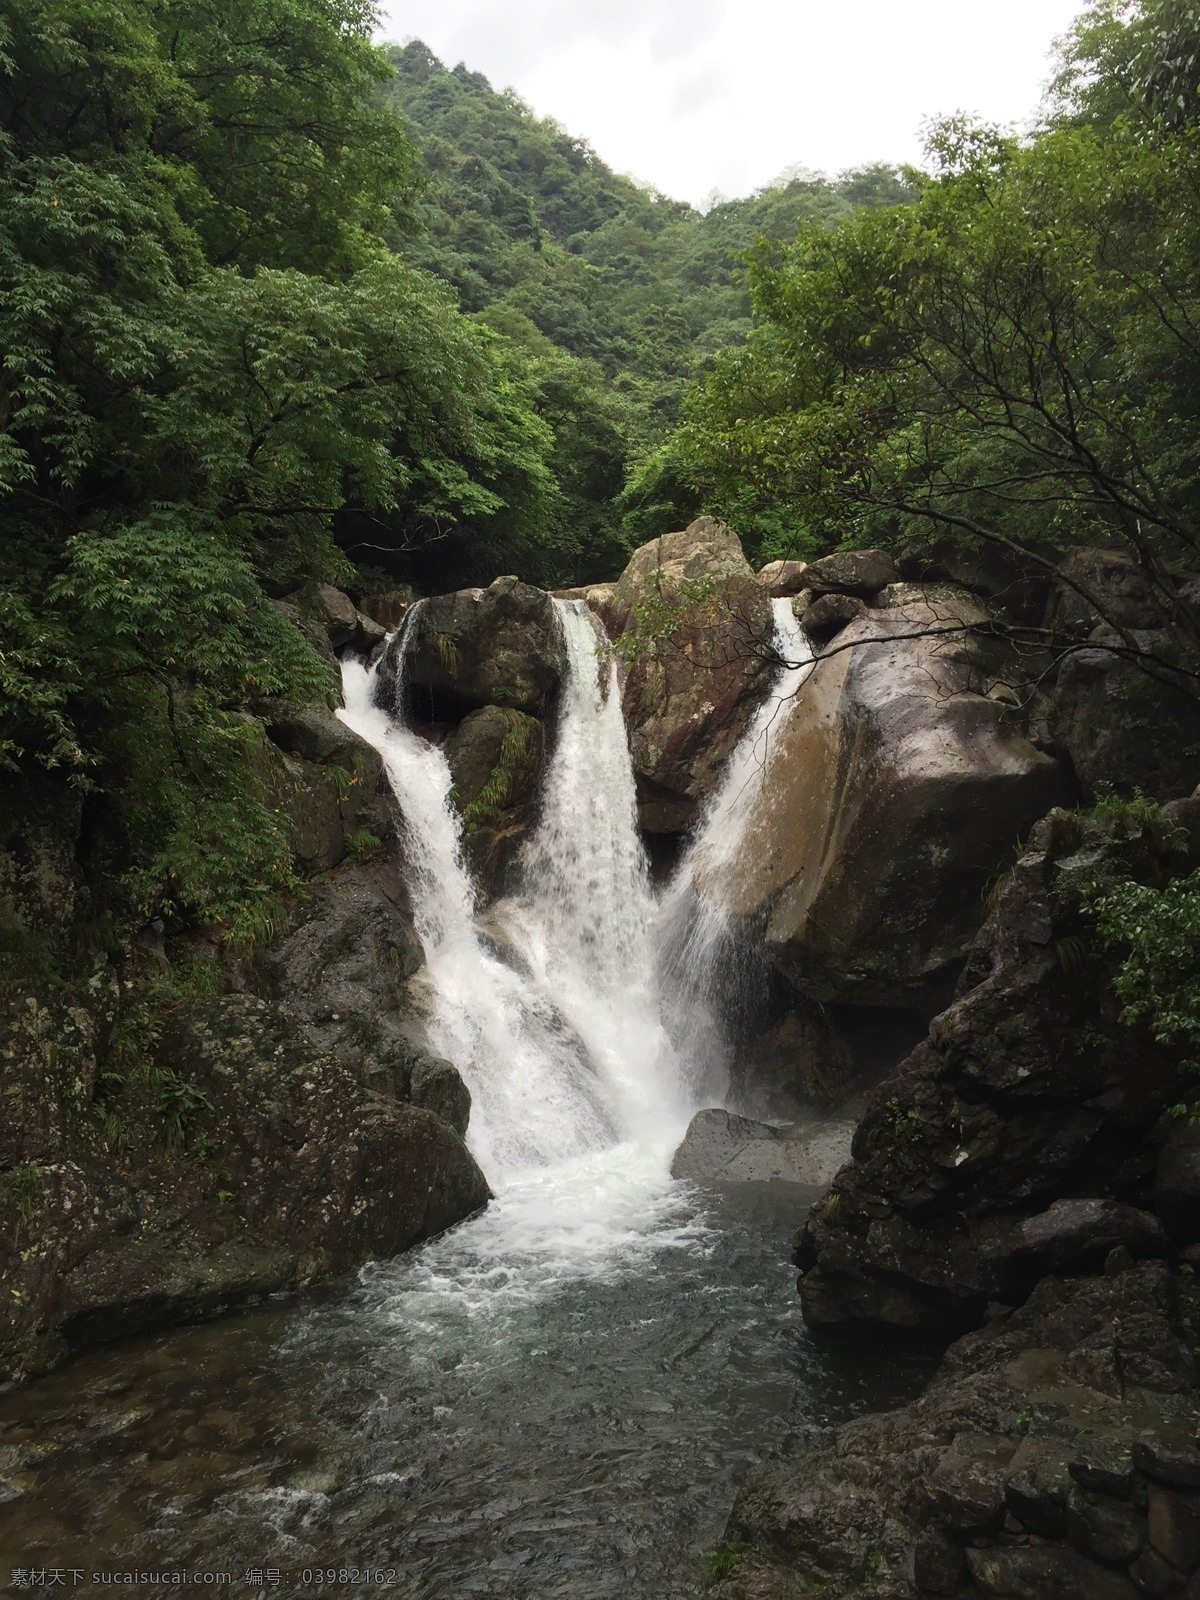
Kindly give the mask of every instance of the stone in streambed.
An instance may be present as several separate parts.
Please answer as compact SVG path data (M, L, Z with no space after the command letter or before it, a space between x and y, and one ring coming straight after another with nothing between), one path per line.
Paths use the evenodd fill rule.
M671 1162L672 1177L725 1182L751 1182L780 1181L810 1186L827 1185L849 1156L854 1124L842 1121L821 1124L772 1127L718 1108L697 1112Z

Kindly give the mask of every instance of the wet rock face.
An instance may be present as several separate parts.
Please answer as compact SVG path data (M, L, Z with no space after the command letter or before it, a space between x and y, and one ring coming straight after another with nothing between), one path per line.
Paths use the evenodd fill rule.
M673 1177L723 1183L780 1181L809 1186L826 1184L848 1156L853 1124L845 1120L776 1127L733 1114L721 1108L698 1111L691 1121L684 1140L674 1154L670 1170Z
M753 575L736 536L724 524L704 516L681 532L667 534L636 551L602 612L611 638L626 637L628 666L623 702L638 790L640 825L651 833L685 832L703 798L709 793L775 670L768 656L773 627L769 594Z
M1164 1264L1149 1261L1113 1275L1072 1280L1046 1279L1027 1305L952 1345L936 1378L916 1402L895 1411L860 1418L842 1428L828 1445L756 1469L740 1491L725 1536L744 1545L733 1576L716 1589L725 1600L765 1600L812 1591L830 1600L859 1600L882 1593L899 1600L935 1595L974 1600L1134 1600L1134 1596L1192 1596L1200 1563L1200 1455L1195 1432L1195 1327L1181 1314L1175 1286Z
M799 990L821 1002L920 1008L963 957L981 917L981 892L1017 836L1071 789L1061 765L1034 748L989 689L1013 670L1012 662L966 630L988 616L974 599L955 590L922 590L910 585L884 590L880 605L844 627L802 687L795 708L776 734L771 776L748 827L743 858L722 891L734 914L765 920L767 944L780 968Z
M15 1113L16 1140L0 1174L0 1263L7 1291L0 1315L0 1377L25 1376L54 1365L78 1349L159 1326L214 1314L408 1247L480 1207L488 1197L487 1185L460 1137L440 1114L373 1093L332 1056L316 1048L277 1006L247 995L231 995L174 1013L161 1037L153 1077L125 1095L122 1139L115 1147L92 1102L106 1013L31 994L3 1015L6 1109Z
M452 794L463 821L463 846L483 898L489 901L504 892L520 846L534 819L544 767L544 726L538 719L509 707L488 706L469 714L448 737L444 749L453 782Z
M1148 1213L1157 1156L1151 1134L1179 1091L1174 1063L1145 1036L1121 1024L1104 965L1087 946L1080 887L1098 871L1106 851L1136 847L1107 841L1100 825L1057 811L1038 824L973 949L957 1000L933 1022L928 1037L875 1093L855 1137L853 1161L836 1177L837 1207L815 1206L796 1248L805 1314L825 1327L858 1322L951 1333L978 1322L988 1301L1019 1301L1045 1271L1093 1271L1113 1251L1130 1258L1169 1252L1163 1220ZM1184 1178L1163 1186L1173 1205ZM1157 849L1148 838L1135 848Z
M405 646L404 679L421 720L457 722L468 711L489 704L537 715L546 709L558 685L562 671L563 647L551 596L510 576L498 578L486 589L465 590L434 597L423 604L410 634L393 642L392 653Z

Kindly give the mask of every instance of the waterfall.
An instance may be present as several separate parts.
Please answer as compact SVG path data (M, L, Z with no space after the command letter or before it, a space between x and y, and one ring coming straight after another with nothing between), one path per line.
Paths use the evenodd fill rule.
M812 666L812 650L788 599L773 600L773 648L781 664L770 690L730 757L721 781L702 812L687 850L661 900L657 921L659 983L666 1002L666 1025L682 1057L689 1062L694 1095L701 1104L722 1104L727 1094L731 1053L740 1023L753 1021L754 1006L766 982L764 960L757 932L725 912L723 890L744 867L746 837L763 792L779 733Z
M475 891L460 848L460 823L450 795L451 777L443 752L376 705L376 673L386 670L387 654L371 671L350 660L343 664L344 721L380 752L400 809L414 922L425 949L426 1031L431 1049L455 1063L473 1096L469 1142L492 1184L612 1145L650 1126L660 1135L680 1131L685 1113L655 993L651 897L636 821L632 777L612 664L601 678L596 632L583 605L555 602L567 655L555 750L549 765L540 820L524 851L519 894L505 909L504 925L515 959L506 962L483 938L475 922Z

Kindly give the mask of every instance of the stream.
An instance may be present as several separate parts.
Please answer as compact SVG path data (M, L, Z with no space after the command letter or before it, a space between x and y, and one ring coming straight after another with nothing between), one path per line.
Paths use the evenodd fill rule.
M848 1416L908 1399L931 1370L926 1359L817 1340L803 1325L788 1260L791 1236L818 1190L778 1184L707 1188L669 1178L670 1157L697 1107L723 1103L731 1049L725 1021L758 956L720 906L719 883L737 868L753 790L768 770L773 733L803 681L808 655L787 602L776 602L777 681L733 756L673 881L655 896L642 847L617 679L585 606L557 601L566 667L538 823L524 847L520 878L480 931L444 754L396 715L405 665L404 641L375 667L344 665L344 720L380 751L400 810L415 924L425 950L423 1022L432 1049L455 1062L473 1097L469 1143L497 1195L486 1211L408 1255L368 1265L351 1279L212 1325L172 1331L93 1353L0 1401L0 1579L58 1570L64 1588L106 1586L134 1573L141 1594L175 1593L182 1584L385 1591L413 1600L477 1595L518 1600L663 1600L701 1594L703 1558L719 1540L737 1485L756 1461L810 1444Z
M572 1161L511 1188L484 1214L408 1256L366 1267L354 1281L219 1323L152 1336L94 1353L0 1401L0 1536L0 1583L16 1568L226 1572L241 1586L250 1572L277 1570L282 1588L322 1587L317 1572L373 1569L367 1587L418 1600L474 1595L530 1600L661 1600L700 1594L704 1557L718 1543L738 1481L764 1456L810 1443L847 1416L909 1399L931 1369L918 1355L880 1357L811 1336L802 1323L786 1251L810 1195L779 1183L711 1192L668 1179L652 1154L626 1146Z

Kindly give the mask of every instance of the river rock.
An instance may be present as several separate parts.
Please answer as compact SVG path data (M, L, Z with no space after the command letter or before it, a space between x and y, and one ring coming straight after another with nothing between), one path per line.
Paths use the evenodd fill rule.
M458 722L466 712L487 705L510 708L536 715L546 710L558 685L562 671L563 643L551 595L506 575L484 589L469 589L433 597L423 603L412 629L393 640L392 656L403 646L405 653L404 680L421 720Z
M119 1102L126 1140L116 1162L90 1096L104 1034L80 1005L27 996L18 1007L0 1007L8 1110L20 1112L17 1158L0 1177L0 1267L8 1290L0 1324L0 1377L27 1376L93 1344L224 1311L406 1248L476 1210L488 1200L487 1184L459 1136L442 1117L366 1090L351 1072L314 1046L278 1007L250 995L231 995L171 1012L149 1077L130 1082Z
M919 1594L1012 1600L1117 1600L1179 1593L1197 1558L1192 1495L1160 1488L1130 1461L1135 1441L1154 1439L1154 1451L1174 1451L1176 1438L1188 1436L1197 1396L1189 1330L1179 1318L1174 1290L1164 1264L1146 1261L1121 1278L1046 1279L1026 1306L952 1345L934 1379L918 1398L897 1409L864 1415L840 1427L832 1439L754 1468L739 1491L724 1537L742 1551L732 1575L717 1588L724 1600L772 1600L811 1592L829 1600L860 1600L868 1594L915 1600ZM1090 1451L1122 1462L1129 1486L1114 1494L1078 1485L1067 1466ZM1124 1382L1093 1381L1128 1357ZM1179 1376L1164 1388L1143 1380L1164 1367ZM1177 1563L1170 1566L1150 1548L1154 1538L1169 1548Z
M803 587L809 589L816 596L833 593L842 593L869 598L898 579L899 573L893 559L881 550L837 551L809 564L805 570Z
M671 1176L721 1182L761 1182L774 1180L811 1186L827 1184L849 1156L854 1124L844 1121L776 1127L754 1121L720 1109L700 1110L693 1118L684 1139L672 1159Z
M961 962L981 919L984 886L1019 834L1072 788L1061 766L1032 746L1006 708L987 696L992 683L1015 670L1005 652L969 630L988 620L979 602L957 591L910 592L900 604L860 616L839 634L837 653L818 662L799 692L795 708L778 730L767 778L755 800L739 860L713 889L734 914L765 922L767 943L778 965L796 987L817 1001L906 1008L925 1006Z
M1057 811L1035 827L972 951L957 1000L931 1024L929 1036L875 1092L854 1139L854 1161L838 1175L839 1203L834 1211L817 1203L797 1244L802 1301L809 1320L825 1326L864 1322L950 1333L977 1322L988 1303L1026 1294L1039 1272L1093 1268L1102 1253L1121 1247L1131 1254L1164 1254L1164 1235L1136 1201L1150 1190L1157 1155L1152 1134L1179 1092L1172 1058L1144 1033L1121 1023L1104 964L1090 955L1080 935L1082 899L1096 872L1123 870L1122 863L1153 858L1153 834L1125 839L1120 826Z
M806 585L805 575L809 564L798 560L778 560L766 564L757 575L757 580L771 599L796 596Z
M641 826L654 834L685 831L751 716L774 671L769 652L773 629L770 599L756 581L734 532L714 518L702 517L681 532L669 533L635 551L603 613L609 633L622 647L628 666L623 701L638 792Z

